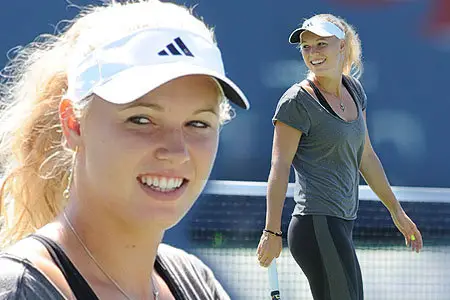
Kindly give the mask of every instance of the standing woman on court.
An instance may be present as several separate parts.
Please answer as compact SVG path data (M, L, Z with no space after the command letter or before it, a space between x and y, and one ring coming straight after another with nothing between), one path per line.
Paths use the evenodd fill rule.
M248 102L238 87L225 76L221 55L211 30L185 7L155 0L112 3L86 9L58 36L45 36L20 51L5 70L8 74L1 88L6 107L2 114L0 156L4 179L0 189L1 211L3 218L0 261L0 299L226 299L230 299L208 267L195 257L180 250L161 243L165 230L173 226L189 211L205 185L216 157L220 128L231 116L230 100L241 107L248 108Z
M267 267L274 257L279 257L282 248L281 229L282 210L288 185L290 168L292 164L295 172L295 188L294 199L296 203L288 231L288 243L291 253L308 279L314 299L363 299L363 287L361 273L352 238L352 231L358 208L358 187L359 172L388 209L395 224L413 250L419 252L423 246L420 232L404 211L392 191L382 166L372 147L366 125L366 95L358 79L362 69L360 41L354 29L342 19L328 14L321 14L306 20L301 27L293 31L289 39L290 43L299 45L305 64L309 70L307 78L288 89L278 103L273 121L275 125L271 169L268 182L266 226L259 243L257 253L260 264Z

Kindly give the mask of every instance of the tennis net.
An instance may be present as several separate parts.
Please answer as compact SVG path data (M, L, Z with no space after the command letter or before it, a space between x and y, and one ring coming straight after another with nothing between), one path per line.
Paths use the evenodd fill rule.
M421 231L424 239L424 250L418 254L405 247L403 237L394 225L387 210L368 186L359 186L360 203L358 215L354 229L354 238L363 276L366 300L410 299L450 299L450 286L448 282L450 278L450 189L403 187L393 187L394 192L405 210L414 221ZM257 182L211 181L198 201L189 218L189 231L192 250L210 265L230 293L233 299L267 299L269 295L267 273L257 262L255 251L265 222L266 196L266 183ZM278 261L278 270L282 299L312 299L306 279L285 247ZM294 205L293 196L293 184L289 184L286 202L283 210L282 229L286 233ZM284 247L288 245L284 236Z

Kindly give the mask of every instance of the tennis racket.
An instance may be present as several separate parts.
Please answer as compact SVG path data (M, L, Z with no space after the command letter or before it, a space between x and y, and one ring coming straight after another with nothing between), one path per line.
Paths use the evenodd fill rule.
M278 276L277 272L276 259L274 258L272 262L268 267L269 283L271 297L271 300L281 300L279 289Z

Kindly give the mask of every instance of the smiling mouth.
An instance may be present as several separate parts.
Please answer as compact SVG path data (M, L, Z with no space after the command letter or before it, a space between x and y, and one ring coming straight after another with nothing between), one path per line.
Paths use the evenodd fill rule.
M324 59L318 60L313 60L309 62L314 66L320 65L324 63L326 61L325 57Z
M165 193L170 193L178 190L185 186L189 180L185 178L175 177L153 176L147 176L143 175L138 177L137 179L141 184L150 189L158 192Z

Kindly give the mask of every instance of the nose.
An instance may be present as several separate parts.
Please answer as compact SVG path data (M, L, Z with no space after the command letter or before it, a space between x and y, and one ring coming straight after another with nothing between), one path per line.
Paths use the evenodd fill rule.
M320 52L319 47L315 46L311 46L311 52L312 54L319 53Z
M161 137L161 141L159 146L156 150L155 154L157 159L166 161L170 163L175 165L184 163L190 160L190 157L187 144L185 138L181 129L173 129L171 130L165 130Z

